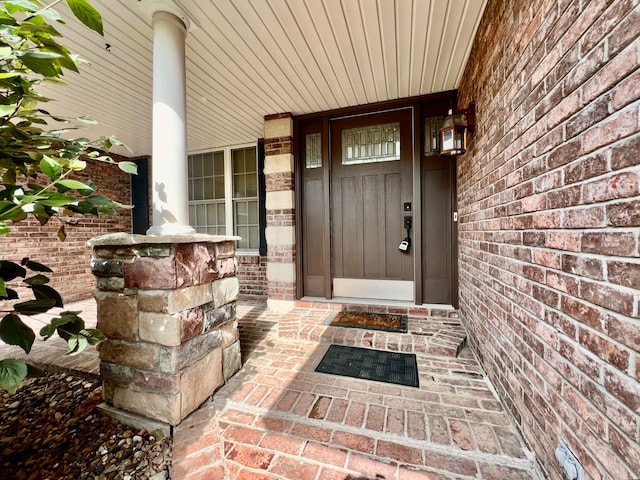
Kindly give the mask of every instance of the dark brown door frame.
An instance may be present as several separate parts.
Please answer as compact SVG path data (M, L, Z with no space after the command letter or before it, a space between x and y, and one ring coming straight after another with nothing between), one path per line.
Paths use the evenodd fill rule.
M303 156L302 151L304 147L301 126L311 120L322 120L322 154L324 162L329 162L323 172L324 229L323 238L323 254L325 259L331 259L330 184L331 161L330 156L329 120L334 119L380 112L386 110L405 108L413 108L412 128L413 150L412 166L413 198L412 202L413 228L412 235L415 247L421 241L423 232L421 205L422 201L421 174L422 154L424 147L424 118L428 116L445 115L448 108L457 103L457 91L452 90L433 94L366 105L313 113L294 117L295 186L296 224L296 294L298 299L304 296L303 273L302 202L303 165L301 160ZM422 248L414 248L414 298L417 305L422 304ZM325 298L332 299L332 282L331 261L325 261ZM457 222L453 226L452 264L457 267ZM452 288L457 285L457 268L453 268ZM457 291L453 289L452 304L457 308L458 297ZM454 191L454 208L457 209L457 196Z

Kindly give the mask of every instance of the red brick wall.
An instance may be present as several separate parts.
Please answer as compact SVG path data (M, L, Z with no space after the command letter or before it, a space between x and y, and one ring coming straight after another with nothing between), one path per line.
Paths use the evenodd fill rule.
M244 295L259 296L266 296L267 292L266 267L267 258L263 256L252 255L238 256L238 270L235 276L238 278L240 287L240 294Z
M13 232L0 237L1 258L17 261L25 257L45 264L54 270L54 274L50 274L51 281L50 285L57 289L66 303L94 296L95 281L90 269L91 249L85 246L86 241L96 236L114 232L131 232L130 210L118 210L115 215L79 216L69 219L77 224L66 226L67 238L65 242L59 242L56 234L61 222L54 219L43 227L35 220L24 221L11 226ZM121 171L117 166L89 160L86 170L77 175L79 180L91 178L98 187L97 192L125 204L130 203L130 180L128 175ZM120 158L112 154L115 160Z
M473 137L471 151L459 158L460 307L474 346L501 398L506 403L550 478L562 479L554 452L559 436L565 439L585 467L585 479L627 479L640 477L640 354L640 264L639 260L640 206L640 130L639 126L640 92L640 5L632 0L599 1L549 0L532 2L489 0L459 91L459 107L476 99L479 125Z

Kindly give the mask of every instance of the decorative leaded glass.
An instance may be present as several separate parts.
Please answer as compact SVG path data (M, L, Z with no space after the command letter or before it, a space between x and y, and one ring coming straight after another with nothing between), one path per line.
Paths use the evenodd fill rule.
M436 156L440 155L440 139L439 130L443 123L445 117L443 116L426 117L425 119L424 146L424 156Z
M311 133L305 135L305 164L306 168L321 168L322 166L321 133Z
M349 165L400 160L400 122L391 123L346 129L342 130L342 165Z

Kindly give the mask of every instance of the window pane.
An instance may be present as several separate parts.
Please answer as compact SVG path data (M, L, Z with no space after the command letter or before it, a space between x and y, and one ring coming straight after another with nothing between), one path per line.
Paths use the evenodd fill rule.
M318 168L322 167L321 139L321 135L322 134L318 133L305 134L305 164L306 168Z
M209 177L213 176L214 174L213 154L211 153L205 153L207 154L203 154L203 170L204 168L203 174L204 176Z
M196 200L201 200L205 197L203 195L204 187L203 183L204 183L202 178L198 178L193 180L193 199Z
M207 224L206 219L206 205L202 204L196 206L196 225L199 226L203 226Z
M214 179L214 196L211 198L220 199L224 199L225 194L224 181L224 176L216 176Z
M400 126L399 122L398 122L346 129L342 130L342 164L347 165L391 161L400 160Z
M224 175L224 153L222 152L215 152L214 155L214 171L215 175Z
M194 155L193 158L193 177L202 177L203 175L202 155Z
M440 139L439 130L444 121L444 116L425 117L424 147L424 152L425 156L436 156L440 155Z
M233 179L234 185L233 184L234 194L234 198L241 198L246 197L245 176L243 175L234 175Z
M246 201L244 200L234 200L234 225L235 223L234 233L242 237L242 240L238 242L238 248L247 249L257 249L259 245L258 225L258 204L257 200ZM255 228L255 234L253 231Z
M256 151L257 150L253 147L244 150L245 160L245 172L249 173L253 172L257 172Z
M217 205L216 203L217 213L217 217L219 222L218 224L222 229L223 234L225 231L226 220L225 211L225 204L223 203L218 203Z
M257 175L253 174L253 175L250 174L246 176L246 192L245 192L247 197L257 197L258 195Z
M251 224L257 224L259 223L258 214L258 202L256 201L251 201L249 202L248 203L248 223Z
M244 150L235 150L232 152L233 168L234 174L241 173L245 173L245 165Z
M238 242L237 248L245 249L249 248L248 227L244 226L240 226L235 230L237 231L236 235L242 237Z
M214 195L214 186L213 179L209 178L204 178L202 181L204 190L203 194L203 198L206 199L211 199L215 198Z

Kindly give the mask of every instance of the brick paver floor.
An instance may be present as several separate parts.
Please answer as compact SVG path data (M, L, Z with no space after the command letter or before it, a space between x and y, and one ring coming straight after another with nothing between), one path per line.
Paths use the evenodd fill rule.
M409 314L409 333L402 334L329 326L327 319L336 305L299 302L298 307L285 315L268 311L263 300L243 298L237 303L243 356L243 368L208 401L175 428L172 478L178 480L243 480L274 479L300 480L433 479L540 479L531 456L501 403L497 400L472 351L465 346L465 335L455 311L373 306L370 310ZM417 353L420 389L314 372L315 368L331 343ZM52 339L35 345L34 354L38 363L61 365L64 369L98 372L96 349L91 349L80 357L62 357L64 342ZM67 305L68 309L82 309L88 323L95 318L95 302L89 301L81 304ZM17 347L0 345L3 358Z
M428 312L409 309L409 334L402 334L328 326L327 321L332 305L303 304L285 315L267 311L264 301L244 299L238 305L244 368L207 402L175 429L173 478L186 480L213 479L245 480L252 479L334 480L361 479L411 480L416 479L538 479L532 458L500 402L495 397L472 350L465 347L464 332L454 311ZM313 371L331 343L335 343L417 353L420 389L319 373Z

